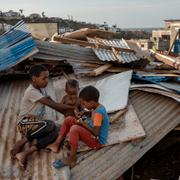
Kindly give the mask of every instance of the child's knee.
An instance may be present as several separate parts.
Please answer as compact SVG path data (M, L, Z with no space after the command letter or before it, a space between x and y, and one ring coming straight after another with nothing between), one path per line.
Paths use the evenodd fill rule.
M75 118L71 116L69 116L64 119L64 123L67 123L65 124L70 123L71 123L75 122Z
M80 128L80 126L78 125L73 125L70 129L70 133L79 132Z

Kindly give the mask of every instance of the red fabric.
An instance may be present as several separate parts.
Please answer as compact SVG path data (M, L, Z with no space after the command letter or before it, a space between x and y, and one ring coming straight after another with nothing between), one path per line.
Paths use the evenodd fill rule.
M60 130L60 135L65 138L68 132L69 132L69 142L72 147L77 149L78 145L78 141L80 140L84 142L85 144L91 148L96 149L100 149L101 147L101 145L98 140L92 133L82 126L76 124L75 119L76 118L72 117L68 116L70 117L65 118L64 122Z

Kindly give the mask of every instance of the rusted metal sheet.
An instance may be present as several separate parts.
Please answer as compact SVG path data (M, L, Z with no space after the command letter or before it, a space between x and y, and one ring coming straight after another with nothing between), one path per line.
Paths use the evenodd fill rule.
M135 91L130 93L130 100L145 130L147 137L135 147L130 143L126 143L105 147L98 151L91 151L79 154L78 159L79 163L75 167L71 169L71 178L76 180L81 179L116 179L130 167L171 130L177 126L180 122L179 115L180 117L180 109L179 104L175 101L166 97L137 91ZM28 160L27 171L22 171L20 170L16 161L11 162L9 152L14 142L20 138L20 134L16 130L16 117L19 111L20 103L25 89L30 82L25 80L3 81L1 79L0 86L0 139L0 179L4 180L11 179L19 179L46 180L62 179L62 172L53 168L52 163L55 158L55 154L42 151L33 154ZM47 90L53 99L56 99L55 91L57 87L54 84L54 80L50 80L49 85ZM54 119L59 117L55 111L48 109L49 116ZM57 84L58 87L64 88L63 84Z

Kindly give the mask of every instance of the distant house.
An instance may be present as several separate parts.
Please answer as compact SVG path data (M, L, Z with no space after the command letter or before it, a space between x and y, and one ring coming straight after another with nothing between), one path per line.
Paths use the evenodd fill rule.
M154 43L154 46L156 50L164 51L168 50L170 43L170 37L171 31L169 30L165 30L165 29L163 30L154 30L152 31L152 35L151 39Z
M153 42L151 40L147 39L138 39L140 40L136 40L136 43L139 47L140 48L143 50L147 50L152 48L152 46Z
M156 49L162 51L168 50L170 46L170 44L172 44L174 40L174 36L176 33L179 28L180 30L180 19L173 19L175 20L169 19L171 20L164 20L165 24L165 28L163 29L158 30L154 30L152 31L152 35L151 40L154 42L155 46ZM179 33L179 36L176 37L179 39L180 35Z
M1 13L4 15L2 16L9 17L20 17L21 16L19 12L16 12L12 10L10 10L7 12Z
M165 24L165 29L169 29L173 26L175 26L180 27L180 19L173 19L175 20L172 19L170 20L164 20Z

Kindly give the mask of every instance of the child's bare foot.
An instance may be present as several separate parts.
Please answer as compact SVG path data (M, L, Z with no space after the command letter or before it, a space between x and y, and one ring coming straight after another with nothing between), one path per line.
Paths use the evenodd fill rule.
M27 161L26 157L22 151L21 153L17 153L16 156L15 156L18 161L20 168L24 170L26 167L26 159Z
M20 152L22 148L22 147L21 143L19 143L17 142L10 151L11 160L12 159L14 159L16 154Z
M72 158L63 158L62 160L64 164L70 166L71 168L75 166L76 164L76 159Z
M54 142L54 143L51 144L46 147L46 149L48 149L55 153L57 153L59 149L59 144L58 144Z

